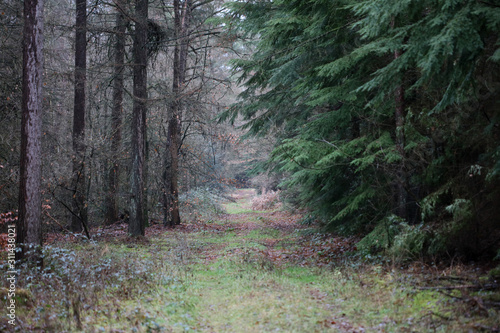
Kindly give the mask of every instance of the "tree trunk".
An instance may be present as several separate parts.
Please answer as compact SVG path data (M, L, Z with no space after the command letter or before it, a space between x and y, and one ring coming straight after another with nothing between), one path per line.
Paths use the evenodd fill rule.
M181 131L183 90L185 83L185 75L189 42L189 33L188 29L189 25L191 8L191 0L185 0L182 4L182 9L180 0L174 0L175 45L174 50L173 77L173 100L170 104L170 114L167 149L167 153L170 159L169 170L165 173L169 176L164 191L168 190L165 204L167 205L165 211L170 213L170 217L165 216L164 221L172 227L181 223L179 209L178 197L179 193L178 179L179 177L179 157L180 139Z
M174 227L180 223L180 217L178 201L178 175L179 157L178 153L180 130L180 119L172 117L169 122L167 149L170 162L168 169L165 171L167 184L165 188L166 196L166 204L164 222L167 225ZM174 105L170 107L172 112L180 110L178 106ZM178 114L177 112L172 114Z
M407 178L405 162L406 156L404 149L405 145L404 123L405 119L405 101L404 97L405 91L402 76L400 84L397 87L394 94L395 110L394 119L395 117L395 139L396 149L401 156L401 160L397 166L396 174L395 195L395 213L403 219L407 219L408 215L407 204L408 194L406 189L408 188L407 183ZM401 50L396 50L393 55L393 59L396 60L401 56L402 52ZM394 17L391 22L391 26L393 29L396 25L396 20Z
M163 223L165 226L170 225L171 227L171 210L170 212L171 206L171 200L170 195L171 191L170 186L171 182L171 178L170 174L171 168L169 164L170 162L169 157L168 159L169 153L169 142L167 142L167 148L165 154L165 159L164 170L162 175L163 189L162 187L163 210ZM167 141L170 137L170 128L167 135Z
M145 230L144 211L144 172L145 150L146 111L147 89L147 36L148 0L136 0L135 13L135 31L133 51L134 57L133 82L133 93L134 99L133 104L132 127L132 161L131 184L131 201L130 212L129 233L133 236L144 235Z
M82 231L82 224L87 225L87 200L85 169L85 105L86 65L86 37L87 25L86 0L76 0L76 18L75 53L75 80L74 103L73 134L72 133L73 145L73 181L74 185L73 190L73 211L71 229L76 232Z
M144 206L143 210L144 218L144 223L145 228L150 226L149 223L149 193L148 172L149 150L149 144L147 134L147 129L146 116L145 120L145 124L146 124L144 133L145 151L145 157L143 174L145 191L144 192Z
M43 60L43 0L24 0L23 67L22 119L21 128L21 148L20 171L19 204L19 220L17 224L17 244L21 246L22 251L16 253L17 258L21 259L26 257L27 246L41 246L42 242L41 223L41 162L42 158L41 149L42 78Z
M116 17L116 42L114 48L114 74L113 97L112 122L111 158L108 179L108 189L106 207L106 224L112 224L118 220L118 200L117 196L118 188L119 164L119 151L122 133L121 129L122 125L123 102L124 80L125 41L126 23L125 18L122 11L124 8L122 1L117 1L118 7Z
M396 147L401 157L401 161L398 166L396 181L396 211L397 215L405 219L408 219L407 204L408 199L407 186L407 177L405 163L405 153L404 149L405 143L404 122L405 118L405 104L404 93L405 93L402 81L396 89L395 94L395 114L396 136ZM394 54L394 59L397 59L401 54L401 50L396 50Z

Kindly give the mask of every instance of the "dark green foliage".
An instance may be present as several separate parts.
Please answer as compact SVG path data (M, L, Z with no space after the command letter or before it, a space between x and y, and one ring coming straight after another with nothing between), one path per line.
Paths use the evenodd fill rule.
M156 56L168 41L167 37L167 33L165 29L160 25L154 21L148 18L147 41L148 57L152 57Z
M263 135L270 132L277 133L280 139L269 162L270 167L290 175L282 184L290 200L313 211L328 226L350 232L383 231L388 219L394 222L384 248L396 252L404 246L415 245L406 251L411 255L457 253L473 258L485 254L493 254L498 247L498 213L500 158L499 138L500 50L498 36L500 25L500 7L483 2L442 0L398 1L374 0L358 1L332 1L282 0L230 4L233 16L244 17L234 31L257 41L251 58L234 60L233 65L246 89L241 95L241 100L219 118L225 120L242 116L251 135ZM391 219L394 213L401 211L401 201L406 214L403 219ZM398 198L403 188L405 198Z

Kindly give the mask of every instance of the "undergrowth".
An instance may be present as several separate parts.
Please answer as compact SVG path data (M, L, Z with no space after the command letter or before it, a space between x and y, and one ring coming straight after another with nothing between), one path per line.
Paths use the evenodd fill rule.
M255 196L252 200L252 210L260 211L273 209L277 209L281 208L280 193L280 191L268 191L267 193L263 193L259 196Z
M217 219L221 214L225 213L222 204L226 202L227 198L221 190L216 188L205 188L201 187L182 194L179 197L181 214L182 214L184 220L188 222L207 221L212 221Z

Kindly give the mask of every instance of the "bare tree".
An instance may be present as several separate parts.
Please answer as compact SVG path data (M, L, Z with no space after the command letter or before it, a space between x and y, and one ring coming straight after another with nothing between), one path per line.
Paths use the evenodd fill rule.
M170 117L167 136L167 155L170 161L164 174L164 224L172 227L181 223L178 204L179 188L178 182L179 176L179 149L181 144L180 139L181 132L183 89L185 85L186 77L186 69L189 41L189 27L192 4L191 0L186 0L182 2L179 0L174 0L174 13L175 37L173 68L173 84L172 88L173 96L170 105Z
M42 241L41 226L41 148L42 78L43 56L43 0L24 0L23 67L23 84L21 140L20 184L19 195L19 220L17 234L17 243L21 244L22 252L18 252L18 258L24 258L26 254L26 245L41 245Z
M125 44L126 22L124 12L125 8L123 0L116 0L117 10L116 16L115 35L116 40L114 46L114 79L113 88L112 123L111 159L110 163L112 164L108 175L108 189L106 207L106 223L110 224L118 220L118 200L117 196L118 188L118 178L119 172L118 153L122 135L122 123L123 103L124 81Z
M76 17L75 62L75 82L74 103L73 126L73 132L72 136L73 142L73 201L73 213L71 227L72 231L81 231L83 226L87 226L87 214L85 164L85 105L86 65L87 49L86 42L87 25L86 0L76 0Z
M129 229L129 233L133 236L144 235L146 222L144 215L144 183L145 146L147 99L147 44L148 22L148 0L136 0L135 9L135 30L133 50L133 56L134 60L133 69L133 99L132 132L132 161L131 184L131 203Z

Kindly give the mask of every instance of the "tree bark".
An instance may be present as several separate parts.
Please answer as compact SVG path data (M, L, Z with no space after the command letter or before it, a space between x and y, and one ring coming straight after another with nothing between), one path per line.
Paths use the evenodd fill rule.
M147 89L147 36L148 0L136 0L135 13L136 23L133 50L134 58L133 81L133 93L134 99L133 104L132 127L132 161L131 184L131 203L130 212L129 233L133 236L144 235L145 231L144 208L144 173L145 151L146 111Z
M118 10L117 8L115 33L116 41L114 48L114 73L112 117L111 158L108 179L108 190L106 208L106 224L112 224L118 220L118 200L117 196L118 188L119 164L118 159L122 133L123 94L124 88L124 76L125 44L126 21L122 11L124 7L123 1L117 0Z
M43 0L24 0L23 65L22 119L21 128L21 148L20 171L19 204L19 218L17 226L17 243L23 250L15 254L18 259L26 258L28 246L41 246L42 242L41 221L41 162L42 158L41 147L42 80L43 58Z
M405 163L406 155L404 150L405 144L404 124L405 120L405 100L404 96L405 92L403 81L401 77L401 82L396 88L394 95L395 109L394 117L395 123L395 140L396 148L401 158L401 160L397 166L395 185L395 213L400 217L404 219L408 219L408 214L407 203L408 199L407 186L407 176ZM394 50L393 59L396 60L401 56L402 52L400 49ZM391 22L391 28L395 28L396 24L396 18L393 18Z
M168 134L167 151L170 162L165 172L166 178L166 182L165 191L166 195L165 199L166 205L164 212L165 213L164 224L173 227L180 224L180 215L178 201L178 176L179 158L178 153L180 130L180 119L172 116L169 122ZM179 110L178 106L171 106L171 111L174 112Z
M405 159L406 155L404 150L405 142L404 124L405 118L405 102L404 95L405 91L402 81L396 89L395 94L395 114L396 136L396 147L401 157L401 160L398 166L396 184L396 211L397 215L404 219L408 219L407 203L408 199L407 186L407 176L405 164ZM396 50L394 53L394 59L401 57L401 50Z
M73 193L72 208L74 213L72 217L71 230L77 232L82 231L82 224L87 225L87 198L85 170L85 105L86 93L85 89L86 81L86 55L87 51L86 42L87 23L86 4L86 0L76 0L76 24L75 47L75 80L74 103L73 132L72 136L73 142Z
M166 177L164 193L166 193L164 205L166 206L164 210L165 214L169 213L169 216L165 215L164 219L164 223L173 227L181 223L178 198L179 194L178 177L179 179L179 157L180 139L181 131L183 90L185 83L185 75L189 42L189 24L192 4L191 0L185 0L182 4L182 9L180 0L174 0L174 11L175 37L173 72L173 99L170 105L170 115L167 146L167 151L170 161L169 170L165 172Z

